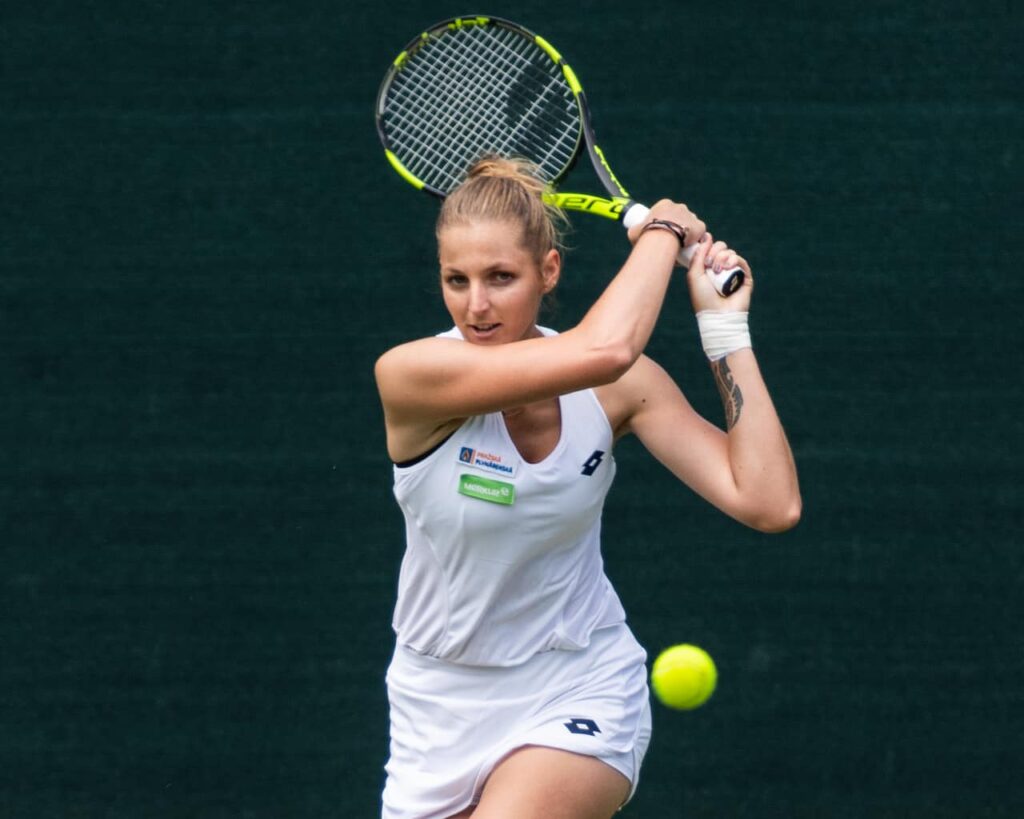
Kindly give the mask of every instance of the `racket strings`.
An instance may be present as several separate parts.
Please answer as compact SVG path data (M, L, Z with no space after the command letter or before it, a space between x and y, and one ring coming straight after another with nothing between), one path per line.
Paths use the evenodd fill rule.
M581 125L575 98L559 67L533 42L515 31L495 26L474 26L440 34L411 55L393 80L384 103L385 124L392 149L412 175L446 194L462 180L470 163L486 153L523 155L535 163L549 182L559 177L575 155Z
M435 147L427 145L417 169L422 172L430 162L440 160L447 167L441 168L454 185L464 170L468 160L488 151L508 152L517 147L541 166L551 166L551 147L538 143L536 138L530 140L531 131L523 130L528 117L520 118L515 129L501 134L496 133L493 124L502 115L501 104L503 94L508 102L530 105L530 96L521 90L516 101L512 93L515 89L510 80L532 66L525 54L532 46L513 32L503 31L500 44L512 50L518 60L509 60L509 51L490 49L491 62L480 64L480 56L488 56L464 38L446 37L444 50L433 49L423 64L426 77L434 79L437 106L417 107L418 126L429 125L431 113L443 115L433 122L443 122L449 130L459 125L458 119L461 113L463 129L446 135L461 137L461 150L448 151L446 160ZM547 77L540 93L550 92L553 78ZM526 113L536 116L539 107L535 104ZM488 140L472 139L487 134ZM468 78L474 78L476 82L464 82Z
M496 61L505 73L499 77L493 73L487 75L489 82L481 88L480 97L496 102L505 94L505 112L514 107L522 112L502 140L499 153L513 152L528 156L542 169L547 170L553 166L557 172L562 166L552 162L552 155L559 146L558 140L545 139L552 133L558 133L559 120L547 121L560 100L565 98L567 87L560 72L556 74L547 73L529 59L530 44L513 33L506 31L503 44L511 48L521 59L514 62L506 57L507 52L496 54ZM486 128L492 112L485 107L479 110L479 115L473 124L481 129ZM507 80L520 71L520 79L510 86ZM531 74L529 87L522 81L527 73ZM570 154L564 157L563 165L570 158Z
M420 66L425 77L419 77L420 82L433 82L433 97L427 97L421 101L424 105L417 110L420 126L430 123L428 118L433 115L450 125L457 121L458 116L471 117L464 120L471 127L467 133L471 134L479 128L479 124L495 118L500 113L494 106L498 89L493 72L489 74L477 70L473 75L467 71L467 47L464 41L449 38L441 43L442 49L434 49L424 55L424 60ZM475 77L475 82L469 83L463 81L470 76Z

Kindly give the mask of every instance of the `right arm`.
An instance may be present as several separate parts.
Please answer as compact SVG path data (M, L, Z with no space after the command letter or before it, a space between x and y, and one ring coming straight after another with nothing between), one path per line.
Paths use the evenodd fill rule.
M633 365L647 344L661 308L679 248L678 240L668 231L647 231L640 242L638 227L629 234L636 245L622 268L577 326L559 335L492 346L476 345L450 339L429 338L403 344L385 353L376 363L375 373L388 427L412 425L421 430L436 430L453 420L496 411L615 381ZM668 219L688 227L690 238L702 236L705 226L684 206L665 201L655 204L650 217Z

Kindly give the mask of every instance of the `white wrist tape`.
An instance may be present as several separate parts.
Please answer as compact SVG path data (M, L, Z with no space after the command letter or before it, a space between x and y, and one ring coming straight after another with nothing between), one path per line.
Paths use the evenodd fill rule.
M710 361L716 361L740 349L752 347L748 324L748 312L703 310L696 314L703 348Z

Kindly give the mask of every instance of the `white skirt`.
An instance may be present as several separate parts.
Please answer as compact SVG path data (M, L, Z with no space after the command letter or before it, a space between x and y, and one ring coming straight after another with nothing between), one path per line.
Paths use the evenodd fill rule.
M463 666L420 655L398 645L387 673L391 726L390 757L386 765L387 779L383 794L383 819L444 819L478 802L487 777L499 762L517 748L530 745L545 746L596 757L622 773L631 783L630 797L636 788L641 762L650 739L651 723L645 652L624 623L593 632L589 647L578 651L548 651L514 667Z

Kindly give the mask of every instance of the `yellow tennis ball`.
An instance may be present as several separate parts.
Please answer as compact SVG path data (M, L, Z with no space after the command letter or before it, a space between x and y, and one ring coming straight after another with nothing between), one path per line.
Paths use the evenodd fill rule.
M680 644L665 649L654 661L651 672L651 683L655 694L662 703L671 708L682 710L690 710L702 705L714 692L717 681L717 669L710 655L699 647L689 644Z

